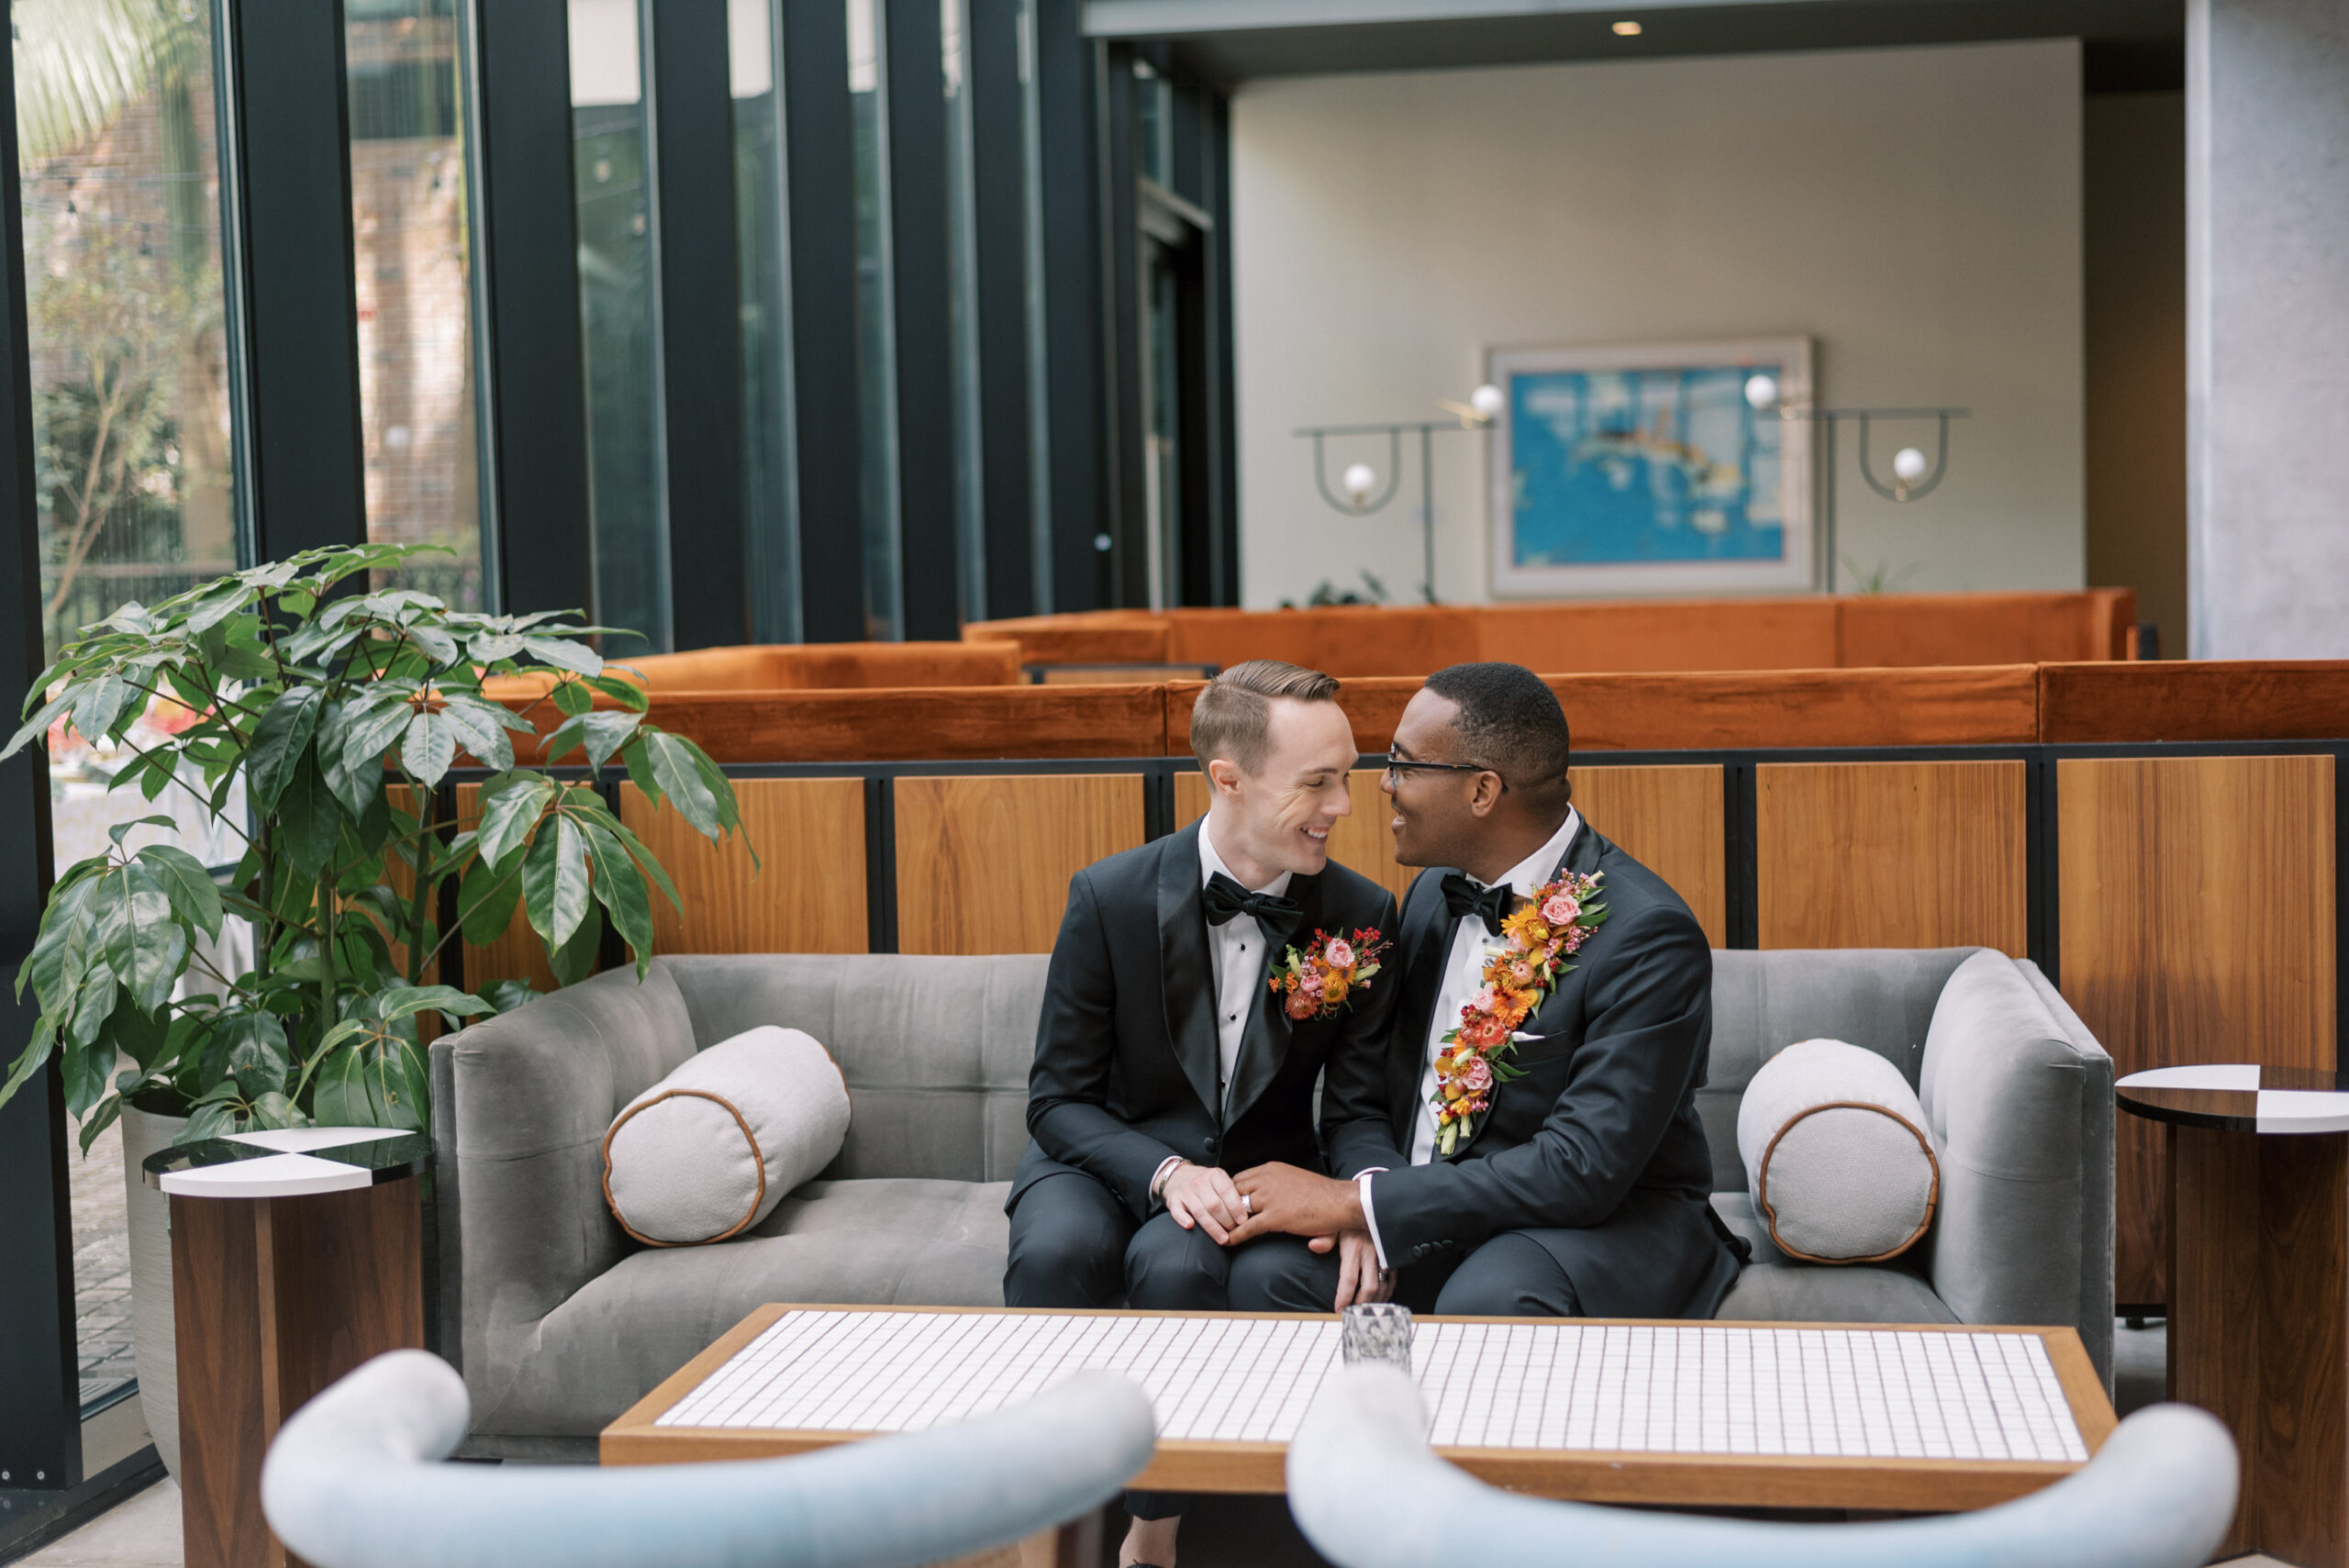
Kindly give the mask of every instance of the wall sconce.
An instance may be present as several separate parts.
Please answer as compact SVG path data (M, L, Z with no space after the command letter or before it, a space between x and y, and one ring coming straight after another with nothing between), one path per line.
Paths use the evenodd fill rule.
M1375 514L1390 503L1399 487L1402 436L1408 431L1419 436L1423 542L1423 597L1427 603L1435 604L1432 485L1432 435L1439 431L1488 429L1506 405L1506 396L1498 387L1488 384L1476 388L1465 404L1441 398L1438 405L1454 416L1451 422L1416 422L1299 428L1295 435L1312 439L1316 484L1321 498L1334 510L1358 517ZM1326 471L1325 440L1330 436L1387 436L1389 450L1385 487L1378 488L1378 473L1368 462L1353 462L1341 474L1339 484L1343 498L1330 488Z
M1837 580L1835 432L1839 422L1855 421L1858 428L1859 463L1862 477L1876 494L1897 504L1920 500L1938 486L1946 472L1950 420L1970 417L1970 410L1963 407L1932 407L1818 408L1780 405L1780 389L1775 378L1761 373L1747 380L1743 391L1750 406L1765 414L1775 408L1782 419L1809 419L1820 427L1820 517L1826 558L1826 592L1833 594ZM1870 448L1870 424L1875 419L1934 418L1937 422L1936 454L1929 464L1920 448L1902 447L1892 456L1892 483L1887 484L1874 473Z

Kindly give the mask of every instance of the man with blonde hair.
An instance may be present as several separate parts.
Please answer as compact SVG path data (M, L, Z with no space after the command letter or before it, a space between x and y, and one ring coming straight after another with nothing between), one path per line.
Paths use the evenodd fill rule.
M1211 792L1208 815L1178 831L1078 872L1049 967L1027 1118L1033 1140L1013 1181L1005 1301L1013 1307L1097 1307L1118 1302L1155 1309L1329 1310L1386 1291L1366 1231L1317 1243L1284 1235L1228 1246L1249 1212L1230 1173L1271 1162L1324 1168L1314 1117L1315 1081L1378 1084L1394 982L1366 970L1362 952L1392 937L1397 904L1380 885L1328 859L1330 831L1353 810L1348 781L1359 753L1330 676L1275 661L1251 661L1222 673L1201 694L1191 716L1192 744ZM1135 1521L1120 1560L1170 1568L1184 1498L1163 1494L1130 1494ZM1316 976L1303 990L1275 988L1294 961ZM1350 984L1307 960L1353 960Z

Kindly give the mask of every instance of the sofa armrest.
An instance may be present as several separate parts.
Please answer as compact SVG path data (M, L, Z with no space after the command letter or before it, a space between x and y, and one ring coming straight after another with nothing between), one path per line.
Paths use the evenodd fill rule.
M692 1054L696 1045L689 1017L674 982L658 960L641 986L631 970L609 972L438 1040L431 1049L435 1193L440 1216L441 1332L446 1352L465 1374L476 1427L495 1429L498 1409L531 1355L540 1320L634 1248L608 1212L602 1191L601 1141L623 1106Z
M2111 1376L2111 1255L2112 1070L2110 1059L2032 966L1986 950L1957 967L1935 1006L1920 1072L1921 1098L1940 1154L1943 1192L1926 1260L1935 1292L1965 1322L2075 1326L2109 1389Z

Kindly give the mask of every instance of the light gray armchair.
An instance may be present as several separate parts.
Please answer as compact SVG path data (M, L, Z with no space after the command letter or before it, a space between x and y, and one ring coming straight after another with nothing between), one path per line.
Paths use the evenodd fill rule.
M1286 1455L1287 1488L1293 1515L1313 1548L1341 1568L1414 1568L1455 1559L1490 1568L2199 1568L2229 1529L2238 1492L2236 1449L2224 1426L2208 1413L2180 1405L2154 1406L2122 1421L2087 1467L2038 1492L1991 1509L1914 1519L1852 1524L1797 1524L1690 1516L1536 1499L1490 1487L1434 1455L1424 1440L1423 1404L1410 1377L1392 1367L1351 1368L1326 1383Z
M474 1409L469 1453L521 1457L591 1454L596 1432L745 1315L765 1302L1000 1306L1008 1181L1027 1141L1023 1113L1047 960L1042 956L662 956L640 986L630 970L607 973L435 1042L431 1054L442 1351L463 1371ZM1713 1145L1717 1207L1757 1249L1720 1316L1780 1320L2074 1324L2109 1383L2111 1337L2111 1062L2035 969L1986 950L1716 951L1711 1075L1698 1103ZM712 1246L651 1250L629 1240L606 1208L599 1145L614 1116L695 1051L765 1022L803 1028L841 1062L854 1108L842 1155L744 1236ZM1943 1199L1932 1232L1912 1253L1884 1265L1824 1268L1779 1256L1753 1216L1734 1140L1739 1098L1765 1056L1794 1040L1826 1034L1883 1053L1918 1084L1943 1157Z
M1081 1518L1104 1505L1149 1463L1156 1444L1151 1405L1138 1384L1107 1373L1078 1373L1023 1404L954 1426L886 1437L782 1459L596 1469L571 1465L494 1466L441 1463L467 1431L469 1407L462 1378L436 1356L412 1350L378 1356L328 1387L286 1422L267 1453L260 1488L269 1525L294 1553L317 1568L903 1568L992 1549Z

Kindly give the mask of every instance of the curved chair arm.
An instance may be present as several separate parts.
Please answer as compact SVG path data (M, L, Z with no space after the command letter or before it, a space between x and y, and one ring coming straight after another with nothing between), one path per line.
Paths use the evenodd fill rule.
M1684 1516L1531 1498L1488 1486L1433 1454L1422 1438L1426 1421L1416 1385L1394 1368L1353 1368L1325 1385L1290 1448L1286 1468L1292 1511L1308 1541L1340 1568L1410 1568L1469 1558L1484 1568L1718 1568L1731 1562L1742 1568L1966 1568L1993 1562L2006 1568L2199 1568L2224 1534L2233 1515L2238 1476L2235 1448L2223 1425L2201 1410L2170 1404L2140 1411L2122 1422L2087 1467L2027 1497L1976 1512L1886 1522L1810 1525Z
M1108 1500L1151 1461L1155 1442L1152 1407L1139 1385L1103 1372L1080 1373L1020 1405L950 1427L874 1439L783 1459L630 1467L440 1464L466 1431L470 1409L462 1378L442 1361L420 1351L379 1355L324 1391L286 1422L267 1454L260 1486L266 1518L290 1551L318 1568L906 1568L1006 1543L1079 1517Z

